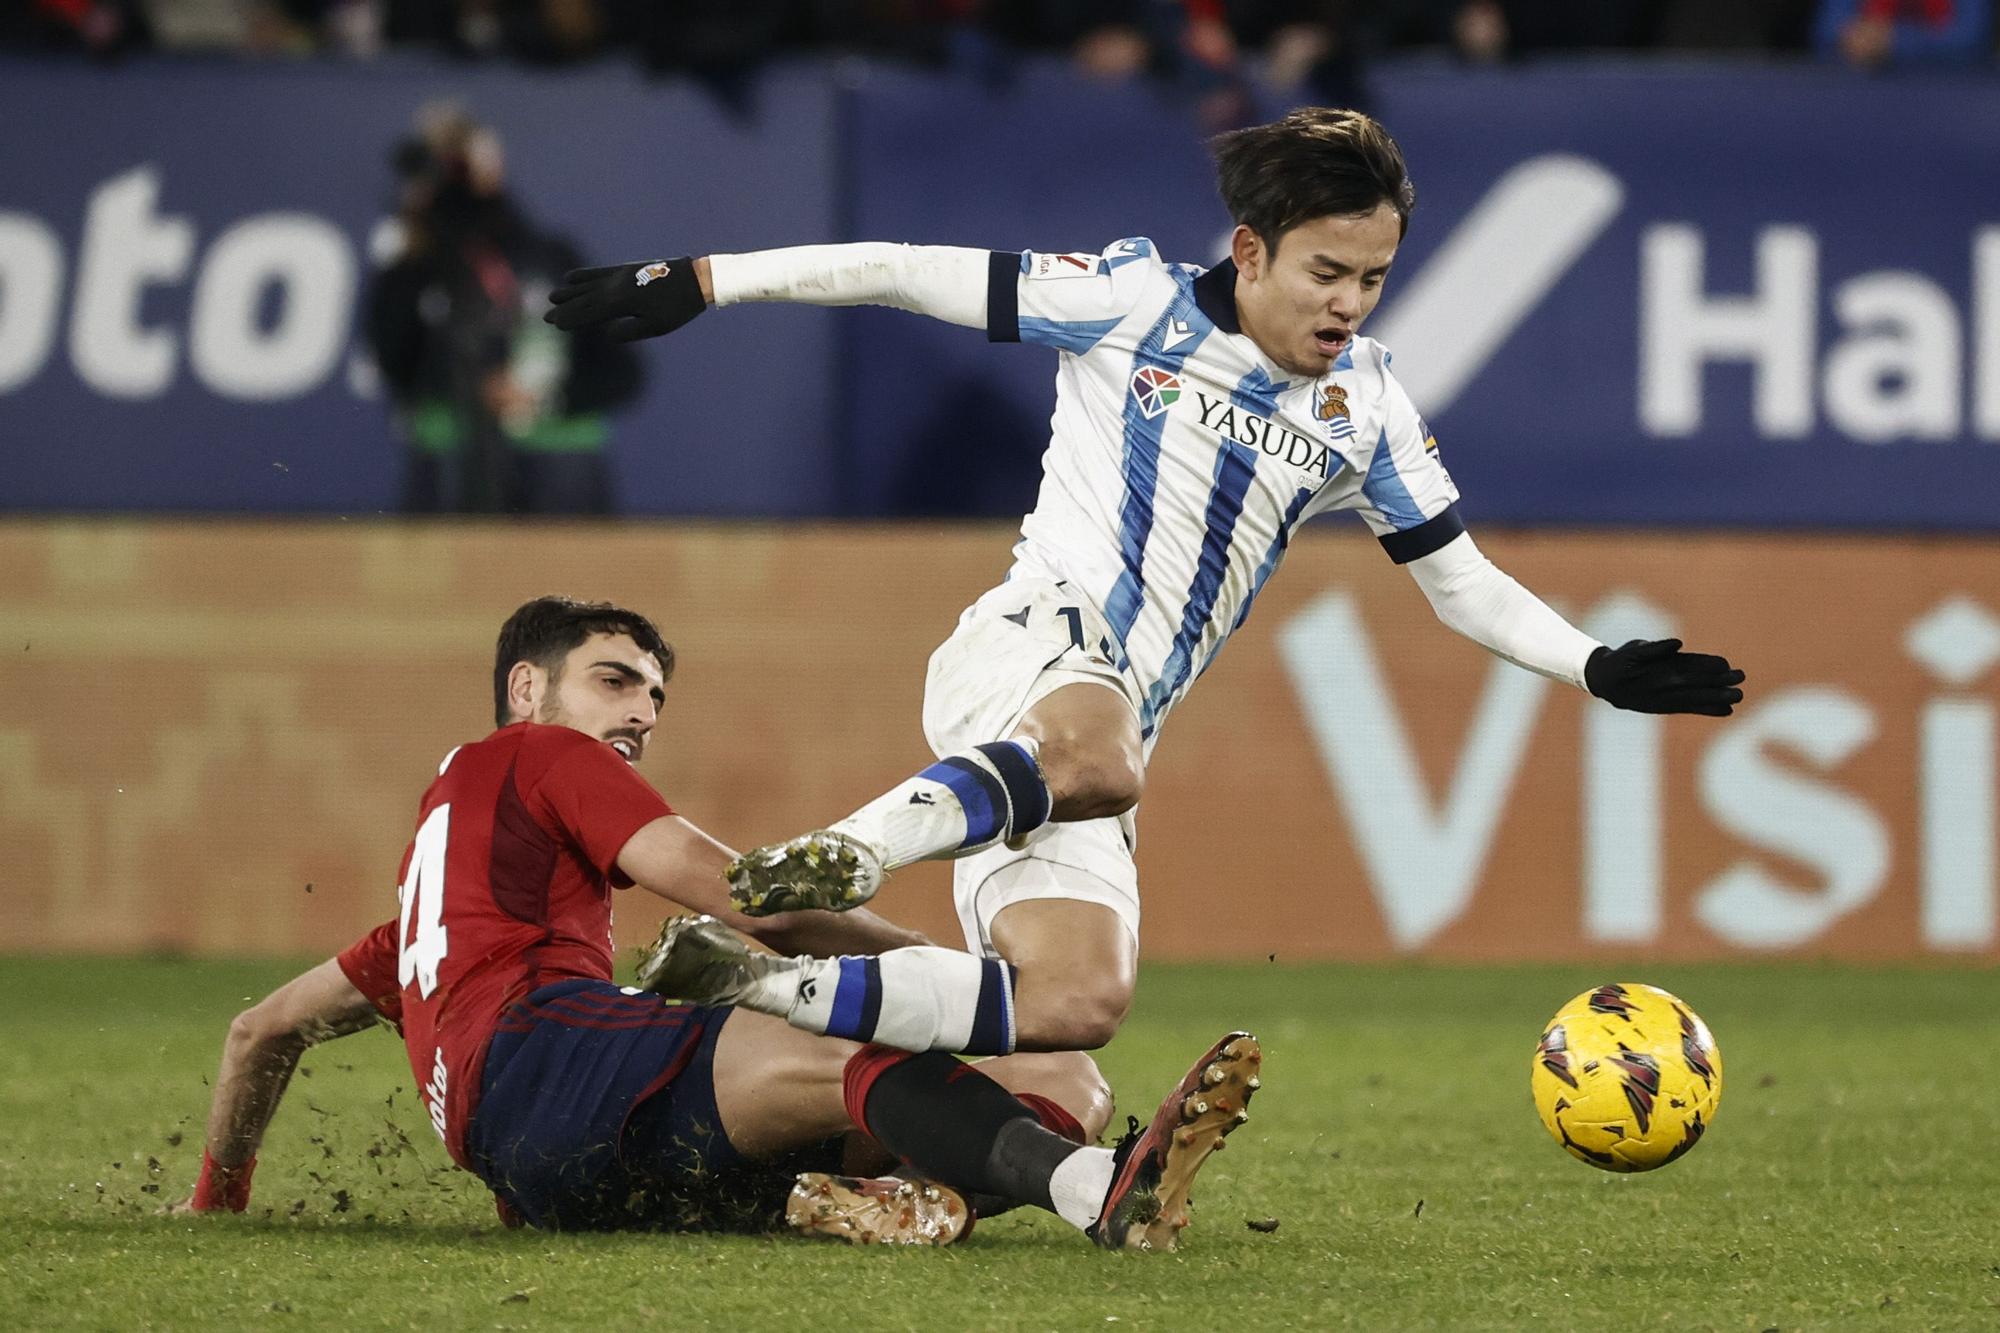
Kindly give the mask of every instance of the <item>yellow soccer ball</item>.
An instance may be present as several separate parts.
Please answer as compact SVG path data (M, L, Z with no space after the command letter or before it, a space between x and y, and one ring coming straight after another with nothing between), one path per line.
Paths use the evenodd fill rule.
M1713 1121L1722 1089L1722 1060L1707 1025L1679 998L1653 986L1627 983L1601 986L1576 997L1558 1011L1540 1038L1531 1065L1531 1087L1538 1114L1551 1136L1575 1158L1610 1172L1648 1171L1678 1159L1695 1145Z

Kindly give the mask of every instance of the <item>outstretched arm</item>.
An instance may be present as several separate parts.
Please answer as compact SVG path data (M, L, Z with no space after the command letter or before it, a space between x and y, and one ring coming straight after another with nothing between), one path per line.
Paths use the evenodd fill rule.
M1720 656L1682 652L1679 640L1633 641L1613 650L1577 629L1488 560L1463 531L1440 549L1408 562L1407 567L1440 618L1449 627L1515 664L1583 688L1617 707L1643 712L1729 715L1743 696L1740 685L1746 677Z
M1461 532L1441 548L1405 564L1441 621L1454 630L1514 664L1584 689L1586 662L1602 644L1573 626L1500 569L1479 550L1468 533Z
M247 1206L257 1150L303 1052L315 1044L364 1029L376 1021L377 1010L331 958L290 981L235 1018L228 1031L208 1118L202 1171L193 1196L168 1210L175 1213L242 1210Z
M789 302L833 306L872 304L906 310L967 327L985 328L992 257L988 250L870 242L798 247L742 254L720 254L695 262L698 277L706 267L710 278L704 289L717 307L748 302Z
M604 324L611 339L629 341L671 333L708 308L750 302L788 302L832 306L875 304L904 309L968 327L985 327L993 258L987 250L865 242L633 263L572 271L553 293L545 319L566 331Z
M690 910L714 916L741 933L780 953L809 953L821 956L844 954L878 954L893 949L931 943L925 936L894 924L865 908L838 913L803 911L753 918L736 911L729 898L724 873L737 854L680 816L667 816L652 821L633 835L616 857L619 869L637 885Z

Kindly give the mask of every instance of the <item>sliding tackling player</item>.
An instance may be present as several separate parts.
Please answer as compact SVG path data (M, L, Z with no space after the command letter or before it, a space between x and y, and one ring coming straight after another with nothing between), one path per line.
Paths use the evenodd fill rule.
M1233 1032L1204 1055L1145 1127L1136 1123L1117 1148L1090 1147L1109 1112L1108 1095L1088 1057L1031 1057L974 1068L948 1056L815 1037L757 1012L681 1004L612 983L611 890L636 884L684 907L721 913L760 939L793 947L945 954L869 912L746 919L730 912L720 874L734 854L675 813L637 773L675 658L647 619L617 607L544 597L519 608L500 632L493 680L498 731L447 753L423 800L402 871L400 915L237 1018L225 1049L193 1211L244 1207L261 1135L303 1050L314 1041L360 1029L379 1014L399 1024L427 1114L453 1160L482 1178L508 1213L536 1226L576 1229L713 1227L734 1203L744 1225L766 1225L791 1191L795 1226L852 1240L945 1242L970 1221L964 1194L1034 1204L1055 1212L1107 1248L1174 1248L1195 1170L1246 1115L1262 1056L1253 1037ZM841 1177L844 1133L852 1126L932 1184Z

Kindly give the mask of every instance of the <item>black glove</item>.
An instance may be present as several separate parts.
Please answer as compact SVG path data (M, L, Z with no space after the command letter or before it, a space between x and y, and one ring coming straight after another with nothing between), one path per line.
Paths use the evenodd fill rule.
M544 313L544 320L567 332L603 324L612 341L629 342L671 333L707 309L691 257L668 260L578 269L566 273L563 285L550 293L551 308Z
M1588 691L1618 708L1649 713L1693 713L1714 716L1729 716L1744 694L1737 687L1746 677L1721 656L1683 652L1680 639L1653 641L1633 640L1616 649L1599 646L1588 659L1585 670Z

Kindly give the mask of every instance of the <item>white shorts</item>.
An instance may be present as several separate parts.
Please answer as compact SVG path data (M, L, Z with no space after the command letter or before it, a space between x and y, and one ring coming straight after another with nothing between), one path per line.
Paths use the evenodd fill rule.
M1129 669L1120 671L1115 638L1097 608L1062 583L1039 579L1014 579L986 593L964 612L955 632L930 658L922 717L927 740L939 757L1010 736L1026 713L1045 696L1069 684L1088 682L1115 690L1138 713L1139 688ZM954 900L969 951L992 957L991 925L1000 910L1015 902L1046 898L1096 902L1112 909L1137 941L1141 913L1133 851L1136 841L1135 811L1115 818L1044 825L1020 851L998 845L954 862Z

